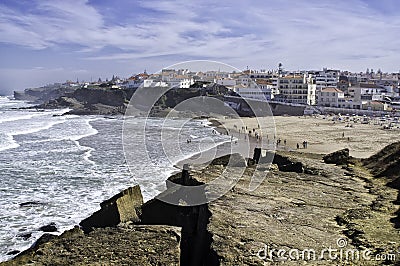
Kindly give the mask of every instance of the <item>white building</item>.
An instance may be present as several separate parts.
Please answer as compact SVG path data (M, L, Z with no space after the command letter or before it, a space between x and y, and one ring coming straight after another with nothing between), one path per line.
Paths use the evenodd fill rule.
M227 78L217 78L219 79L215 79L214 82L215 83L219 85L221 85L229 87L235 86L237 83L235 79Z
M179 87L182 88L190 88L190 86L194 84L194 79L192 78L185 78L181 80L180 81Z
M332 87L333 88L325 88L318 92L318 105L332 107L342 107L341 105L345 102L344 98L344 92L336 88Z
M272 90L271 85L265 85L257 86L256 84L252 83L251 85L247 86L241 85L243 84L236 85L234 86L233 91L240 95L243 98L247 98L260 100L265 101L270 101L271 99L271 92Z
M166 87L170 86L167 82L159 80L147 79L143 81L143 87Z
M316 84L316 88L317 92L319 92L324 88L333 88L337 87L337 83L339 82L339 74L340 72L336 70L329 70L325 69L322 71L314 71L310 72L308 77L309 81L309 83Z
M306 81L305 75L287 75L289 76L279 77L279 93L278 98L283 101L290 103L305 104L311 105L315 104L316 90L316 84L308 84Z
M388 94L386 89L380 86L373 84L364 83L360 83L359 85L349 87L349 95L353 97L355 101L360 102L360 101L364 103L368 101L379 101L383 100L387 93Z

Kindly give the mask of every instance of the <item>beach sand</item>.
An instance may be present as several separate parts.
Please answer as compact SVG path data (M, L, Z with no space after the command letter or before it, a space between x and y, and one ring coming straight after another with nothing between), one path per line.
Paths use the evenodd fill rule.
M388 129L383 129L383 125L373 124L375 123L366 124L356 123L353 121L345 122L333 121L331 117L318 116L316 117L304 116L300 117L290 116L277 116L272 118L268 118L262 121L256 118L221 118L218 120L227 130L229 134L243 141L245 135L249 135L247 131L252 131L250 140L254 143L257 143L253 130L260 135L262 131L268 134L262 136L264 145L268 140L270 144L263 148L271 148L276 141L281 138L281 142L278 146L279 150L297 151L302 152L324 154L330 153L343 148L349 148L351 156L359 158L366 158L374 154L387 145L400 140L400 128ZM307 149L303 149L303 140L308 142ZM247 127L246 133L242 131L242 126ZM297 142L300 148L297 150ZM286 145L283 144L286 139ZM260 128L257 127L260 123Z

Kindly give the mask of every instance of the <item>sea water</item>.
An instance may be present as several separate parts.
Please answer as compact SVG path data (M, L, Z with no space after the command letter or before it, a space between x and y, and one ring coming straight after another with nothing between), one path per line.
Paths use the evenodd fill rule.
M17 250L21 251L31 246L43 233L38 229L42 226L55 223L59 233L71 228L100 208L99 203L128 187L140 183L143 196L145 201L149 200L165 189L165 181L171 173L178 170L174 166L178 161L200 152L214 147L230 140L228 136L213 134L213 129L206 126L205 121L187 120L182 128L180 119L142 118L132 118L137 125L138 134L135 134L135 126L130 133L132 147L143 145L141 139L145 127L147 160L151 159L151 164L144 162L142 153L130 159L129 169L124 154L122 135L125 117L82 116L70 115L61 116L68 110L51 110L19 109L29 104L6 97L0 97L0 262L12 258L7 253ZM173 148L166 153L160 146L160 128L162 128L163 139ZM185 146L187 138L193 140Z

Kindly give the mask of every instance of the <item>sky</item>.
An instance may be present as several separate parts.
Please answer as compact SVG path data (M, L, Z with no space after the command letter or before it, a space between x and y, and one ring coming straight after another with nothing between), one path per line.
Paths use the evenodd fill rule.
M276 69L279 62L287 70L321 69L325 67L359 72L368 69L380 69L385 72L398 72L400 68L400 18L397 0L285 0L201 1L179 0L172 1L154 0L135 1L127 0L0 0L0 95L10 95L12 91L68 80L93 80L110 78L114 75L125 77L145 71L152 73L173 64L190 60L208 60L219 61L241 69Z

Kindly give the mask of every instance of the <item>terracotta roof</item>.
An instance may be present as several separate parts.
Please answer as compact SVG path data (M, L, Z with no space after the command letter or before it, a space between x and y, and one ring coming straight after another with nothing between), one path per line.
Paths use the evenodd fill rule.
M266 80L262 79L256 79L255 83L256 82L258 84L272 85L272 83Z

